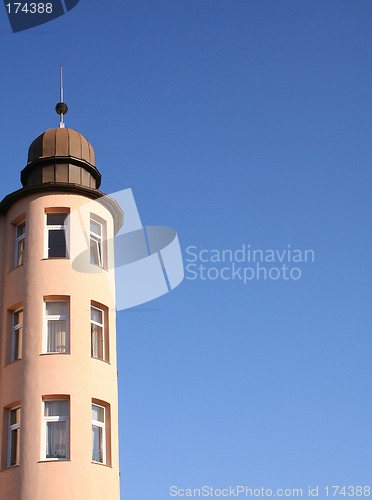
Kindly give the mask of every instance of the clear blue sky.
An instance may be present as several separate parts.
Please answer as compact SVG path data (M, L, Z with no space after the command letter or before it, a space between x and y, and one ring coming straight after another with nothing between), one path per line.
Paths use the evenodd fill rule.
M305 488L317 485L372 485L371 319L372 5L370 1L321 0L146 0L114 1L82 0L69 14L39 28L12 35L4 10L0 10L1 62L1 197L20 187L19 172L26 164L28 144L41 132L59 123L53 108L58 100L59 64L64 64L67 125L83 133L95 148L97 165L103 175L102 189L107 193L132 187L143 223L176 227L183 251L191 244L203 249L239 248L244 244L263 249L308 248L315 250L315 262L303 265L301 280L253 280L245 285L240 280L185 280L174 292L143 306L118 313L118 347L121 483L123 500L166 500L171 485L187 488L243 484L253 488Z

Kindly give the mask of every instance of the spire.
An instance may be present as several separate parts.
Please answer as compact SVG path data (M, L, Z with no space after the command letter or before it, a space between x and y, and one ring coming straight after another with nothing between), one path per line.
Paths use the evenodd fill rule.
M65 128L64 117L68 110L68 106L63 102L63 74L62 65L60 68L60 101L56 106L56 111L60 116L60 123L59 127L61 128Z

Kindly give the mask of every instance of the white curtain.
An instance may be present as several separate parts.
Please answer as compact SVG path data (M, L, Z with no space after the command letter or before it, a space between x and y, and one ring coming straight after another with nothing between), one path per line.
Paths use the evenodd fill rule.
M92 428L92 460L96 462L103 462L102 443L102 428L93 425Z
M68 417L69 413L69 401L67 400L53 400L51 401L45 401L45 413L44 413L46 417L58 416L59 417Z
M67 352L66 337L66 328L67 324L66 320L48 320L48 339L47 352L52 352L65 353Z
M47 426L46 435L46 458L67 458L67 440L68 438L67 433L69 414L69 402L66 400L57 400L55 401L46 401L45 404L44 414L46 418L51 417L58 417L62 420L56 421L47 421L46 426Z
M68 352L68 335L67 328L68 306L69 305L67 301L51 301L46 303L47 329L47 352L53 352L64 353Z
M98 356L98 326L92 323L91 326L91 332L92 352L92 356L97 358Z
M67 458L67 421L59 421L57 422L47 422L46 457L49 458Z
M56 301L56 302L52 301L48 301L47 303L46 301L46 311L48 316L59 315L66 316L68 313L68 302L66 301L59 301L61 302Z
M104 459L103 444L103 438L105 430L105 411L103 407L96 405L92 405L92 460L98 462L103 463ZM96 425L94 424L99 422L102 423L102 426Z
M100 406L94 405L92 405L92 420L95 421L104 423L104 408Z
M95 324L91 323L91 331L92 351L92 356L101 359L103 359L103 328Z

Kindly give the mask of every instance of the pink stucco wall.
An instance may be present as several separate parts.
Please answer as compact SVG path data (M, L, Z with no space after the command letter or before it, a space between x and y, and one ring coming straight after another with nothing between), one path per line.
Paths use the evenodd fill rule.
M0 220L0 287L1 321L0 368L0 431L1 447L0 500L83 499L82 498L119 500L118 411L117 382L113 247L113 218L109 211L97 202L76 194L58 194L45 192L41 194L31 194L16 202ZM42 461L42 397L64 395L70 397L70 459L66 461ZM44 318L44 297L70 297L70 354L43 354ZM45 229L45 208L67 208L70 212L70 259L46 259L44 253ZM107 465L92 463L92 441L91 410L92 398L110 404L109 444ZM91 358L90 308L92 300L108 307L108 321L110 363ZM90 264L87 243L89 239L89 221L91 212L107 221L107 270ZM7 409L17 403L21 403L21 421L19 465L7 469ZM22 304L24 309L22 359L10 364L11 310ZM24 264L14 269L14 222L18 222L23 213L26 221L26 255ZM94 269L95 273L83 273L72 269L72 261L85 250L87 270Z

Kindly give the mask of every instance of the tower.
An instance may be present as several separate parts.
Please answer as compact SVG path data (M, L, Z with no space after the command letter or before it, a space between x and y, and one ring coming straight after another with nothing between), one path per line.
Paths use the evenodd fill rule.
M61 117L61 127L45 131L33 141L29 149L27 166L21 172L22 188L6 196L0 204L0 304L1 308L0 373L0 460L0 500L37 500L53 498L119 500L118 411L116 355L116 324L113 238L123 224L123 213L117 202L99 191L101 176L95 165L94 150L84 136L73 130L64 127L63 116L68 110L62 101L56 108ZM86 260L86 272L77 272L72 264L76 258Z

